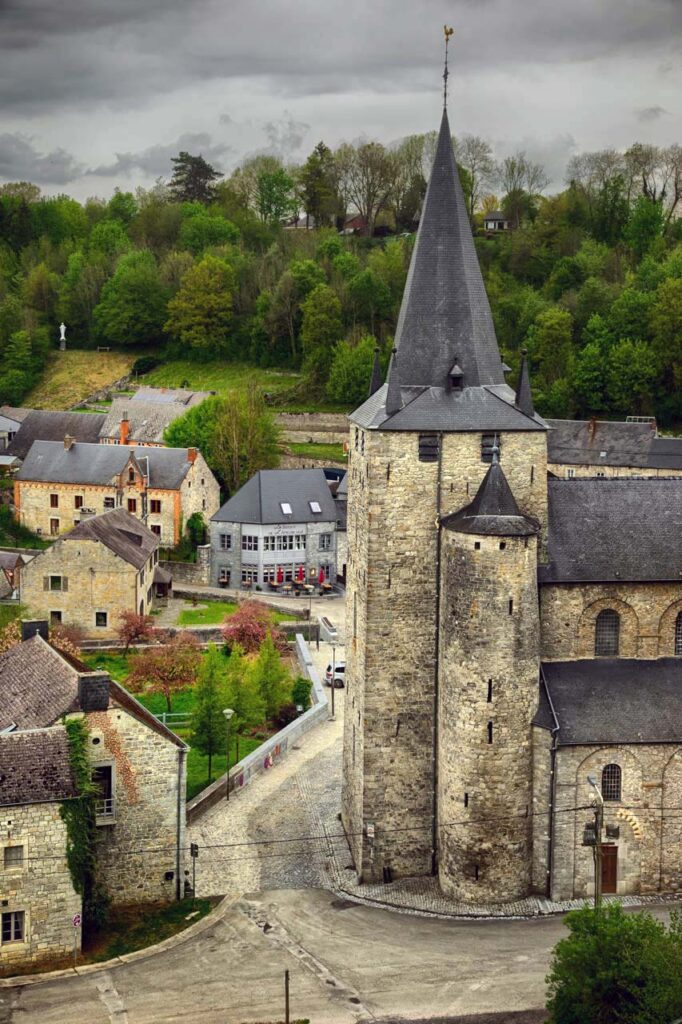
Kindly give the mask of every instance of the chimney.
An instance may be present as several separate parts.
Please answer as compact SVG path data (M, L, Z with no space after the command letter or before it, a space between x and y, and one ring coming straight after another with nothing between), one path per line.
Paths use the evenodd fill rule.
M21 638L23 642L38 634L47 642L49 639L49 625L47 620L21 620Z
M64 450L70 450L74 443L74 438L67 434L64 438Z
M187 448L187 457L188 461L192 464L196 461L197 453L197 449L193 447Z
M130 427L127 410L123 410L120 424L119 445L127 445L130 429Z
M78 700L81 710L85 712L104 711L108 709L109 703L110 675L105 672L79 672L78 677Z

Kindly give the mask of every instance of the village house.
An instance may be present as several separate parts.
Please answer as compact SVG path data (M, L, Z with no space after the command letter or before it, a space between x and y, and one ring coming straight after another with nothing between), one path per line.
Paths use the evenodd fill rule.
M175 546L180 540L188 520L195 513L200 513L207 521L219 508L219 486L200 452L194 448L135 447L79 443L67 436L62 442L35 441L14 480L14 503L20 523L39 534L56 537L69 531L80 522L83 514L95 514L121 507L142 520L159 539L162 546Z
M150 612L155 597L165 598L170 588L171 575L159 565L159 537L122 507L95 516L83 518L78 525L29 562L21 574L20 601L35 615L48 619L51 625L78 626L87 638L116 637L123 610L142 615Z
M317 583L322 580L333 585L336 578L336 532L337 510L324 471L320 469L260 470L223 505L210 521L211 561L211 577L213 586L272 587L300 582Z
M0 598L11 598L18 589L24 561L22 557L19 553L0 549Z
M483 219L484 231L493 233L510 231L512 227L512 222L501 210L494 210L484 214Z
M7 447L7 453L23 461L36 440L62 442L67 435L77 442L98 443L100 431L107 417L103 414L95 414L42 410L27 410L16 432Z
M186 745L104 672L92 671L75 659L61 653L50 645L47 622L22 622L22 641L0 656L0 806L4 823L0 840L0 961L17 966L73 953L74 944L73 916L83 910L66 862L67 827L59 808L79 794L65 721L82 718L87 728L87 755L96 789L95 808L97 828L96 873L112 903L141 903L171 900L184 895L184 842ZM76 944L80 947L80 929L76 930Z
M547 419L548 472L568 479L593 476L600 478L629 476L664 477L682 475L682 438L658 436L654 419L644 418L631 421L576 421Z
M114 398L109 412L99 430L99 443L141 446L164 446L163 434L167 427L193 407L201 403L214 392L192 391L184 389L165 389L143 388L130 398Z

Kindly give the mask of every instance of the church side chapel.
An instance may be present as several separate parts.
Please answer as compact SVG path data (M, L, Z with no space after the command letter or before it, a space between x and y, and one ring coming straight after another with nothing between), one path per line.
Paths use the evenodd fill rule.
M514 389L507 383L455 162L446 107L407 281L387 381L373 378L370 397L352 414L348 490L347 680L344 737L343 820L358 877L366 883L437 874L444 895L472 903L507 902L535 894L559 900L592 895L595 883L594 846L587 845L595 787L603 801L599 883L604 893L649 894L682 890L682 477L555 479L547 471L547 423L535 412L526 357Z

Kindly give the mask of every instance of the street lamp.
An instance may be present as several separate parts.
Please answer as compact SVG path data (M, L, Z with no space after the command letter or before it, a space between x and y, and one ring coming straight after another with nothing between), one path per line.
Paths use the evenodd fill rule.
M593 801L595 805L595 831L594 864L595 879L594 884L594 907L596 913L601 909L602 886L602 851L601 847L604 803L603 796L597 782L596 774L590 773L587 777L587 781L593 791Z
M229 744L229 731L230 721L234 714L234 710L229 708L222 710L226 720L227 767L226 776L226 800L229 801L229 792L230 788L229 783L229 759L230 761L229 752L230 751Z

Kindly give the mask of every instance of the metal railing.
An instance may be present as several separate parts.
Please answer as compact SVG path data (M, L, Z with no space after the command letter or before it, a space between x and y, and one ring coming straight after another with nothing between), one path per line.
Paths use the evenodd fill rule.
M115 816L115 799L112 797L101 799L95 801L95 811L97 819L113 819Z
M187 713L171 713L165 712L154 716L155 718L170 729L189 727L191 723L191 716Z

